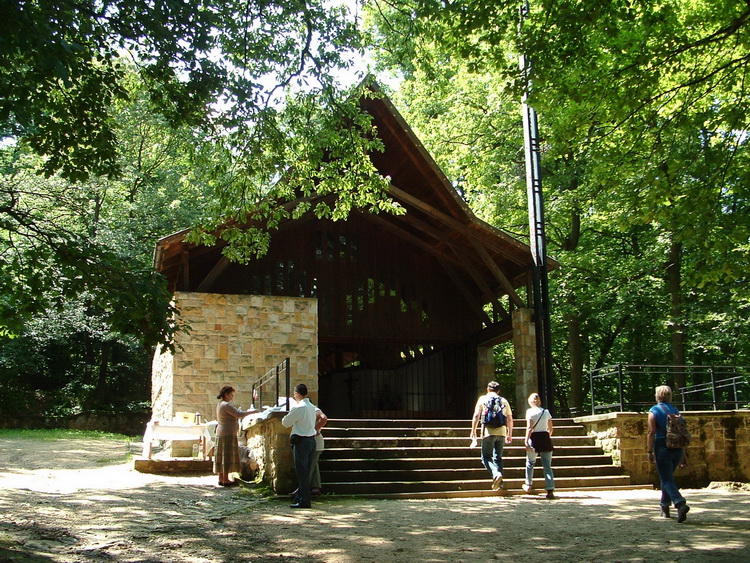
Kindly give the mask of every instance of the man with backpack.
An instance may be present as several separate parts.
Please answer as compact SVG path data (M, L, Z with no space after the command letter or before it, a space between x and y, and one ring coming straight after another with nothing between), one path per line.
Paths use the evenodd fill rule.
M492 489L497 490L501 488L503 479L503 454L504 444L510 444L512 439L513 419L511 408L507 400L499 395L500 384L492 380L487 386L487 394L479 397L473 414L470 437L473 444L477 439L477 427L481 423L481 455L482 463L492 477Z

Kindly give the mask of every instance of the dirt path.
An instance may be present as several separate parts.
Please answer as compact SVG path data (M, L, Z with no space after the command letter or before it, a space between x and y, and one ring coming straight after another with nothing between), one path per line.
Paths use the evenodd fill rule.
M266 497L254 489L227 489L215 487L215 477L154 476L135 472L126 460L128 445L110 440L59 440L50 442L0 439L0 561L37 562L192 562L276 561L346 563L485 562L489 560L563 562L575 561L682 562L750 562L750 491L724 488L683 491L692 508L686 524L659 518L657 491L560 494L560 499L552 501L520 496L486 499L410 501L364 501L323 496L310 511L290 511L287 501Z

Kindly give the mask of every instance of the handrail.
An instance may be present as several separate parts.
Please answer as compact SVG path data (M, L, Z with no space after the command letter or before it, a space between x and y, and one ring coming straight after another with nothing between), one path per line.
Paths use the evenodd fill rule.
M656 386L672 381L675 375L683 375L690 384L682 388L673 390L673 400L680 403L683 410L708 407L718 411L719 405L733 405L734 409L750 406L750 366L691 366L614 364L590 371L591 413L631 410L638 409L646 410L653 402L653 391ZM596 384L604 381L604 386Z
M739 408L739 387L744 383L744 379L741 375L732 377L705 383L693 385L681 388L678 392L681 397L681 402L683 406L683 411L686 404L686 395L694 393L700 393L710 389L712 392L712 399L711 403L705 402L694 402L691 404L713 404L716 411L715 406L717 402L717 390L725 388L731 388L734 401L727 401L735 403L735 408Z
M290 358L284 360L269 370L262 376L255 381L252 386L252 392L253 402L257 399L259 408L263 407L263 387L270 382L274 382L274 406L278 406L279 386L279 381L281 373L283 372L285 385L285 394L284 392L286 410L289 411L290 407Z

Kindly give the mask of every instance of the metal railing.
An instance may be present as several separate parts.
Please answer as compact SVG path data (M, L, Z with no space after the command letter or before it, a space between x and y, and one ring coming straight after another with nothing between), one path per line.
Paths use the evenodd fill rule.
M723 403L733 404L733 408L740 409L742 404L748 401L741 401L741 392L747 384L746 378L741 376L735 376L719 380L715 379L715 372L711 372L712 381L710 382L683 387L677 391L684 411L687 405L711 406L714 410L718 410L717 405ZM711 401L701 401L701 396L705 396L709 391L712 397ZM721 396L724 389L727 389L730 397L723 401ZM697 395L699 399L695 400L689 399L691 395Z
M281 380L283 376L285 405L287 412L290 408L290 358L285 359L258 379L252 386L252 395L254 403L257 401L256 408L263 408L263 402L264 390L266 395L273 392L273 406L279 406L278 402Z
M590 371L591 414L616 411L644 411L654 404L654 388L659 385L669 384L682 377L688 384L681 388L673 389L673 401L682 410L721 410L750 408L750 366L676 366L616 364Z

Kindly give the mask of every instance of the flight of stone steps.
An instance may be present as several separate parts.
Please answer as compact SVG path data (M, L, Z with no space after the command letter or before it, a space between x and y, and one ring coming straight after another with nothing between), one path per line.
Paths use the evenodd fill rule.
M489 474L481 464L479 447L470 448L468 420L422 420L332 419L324 429L325 449L319 461L324 492L373 498L442 498L524 494L520 486L524 483L525 451L523 444L525 420L514 420L513 442L504 449L504 482L501 491L492 491ZM584 427L568 419L555 419L553 467L557 492L568 490L604 490L649 488L653 486L632 485L628 476L586 435ZM543 493L544 486L539 459L534 474L534 486Z

